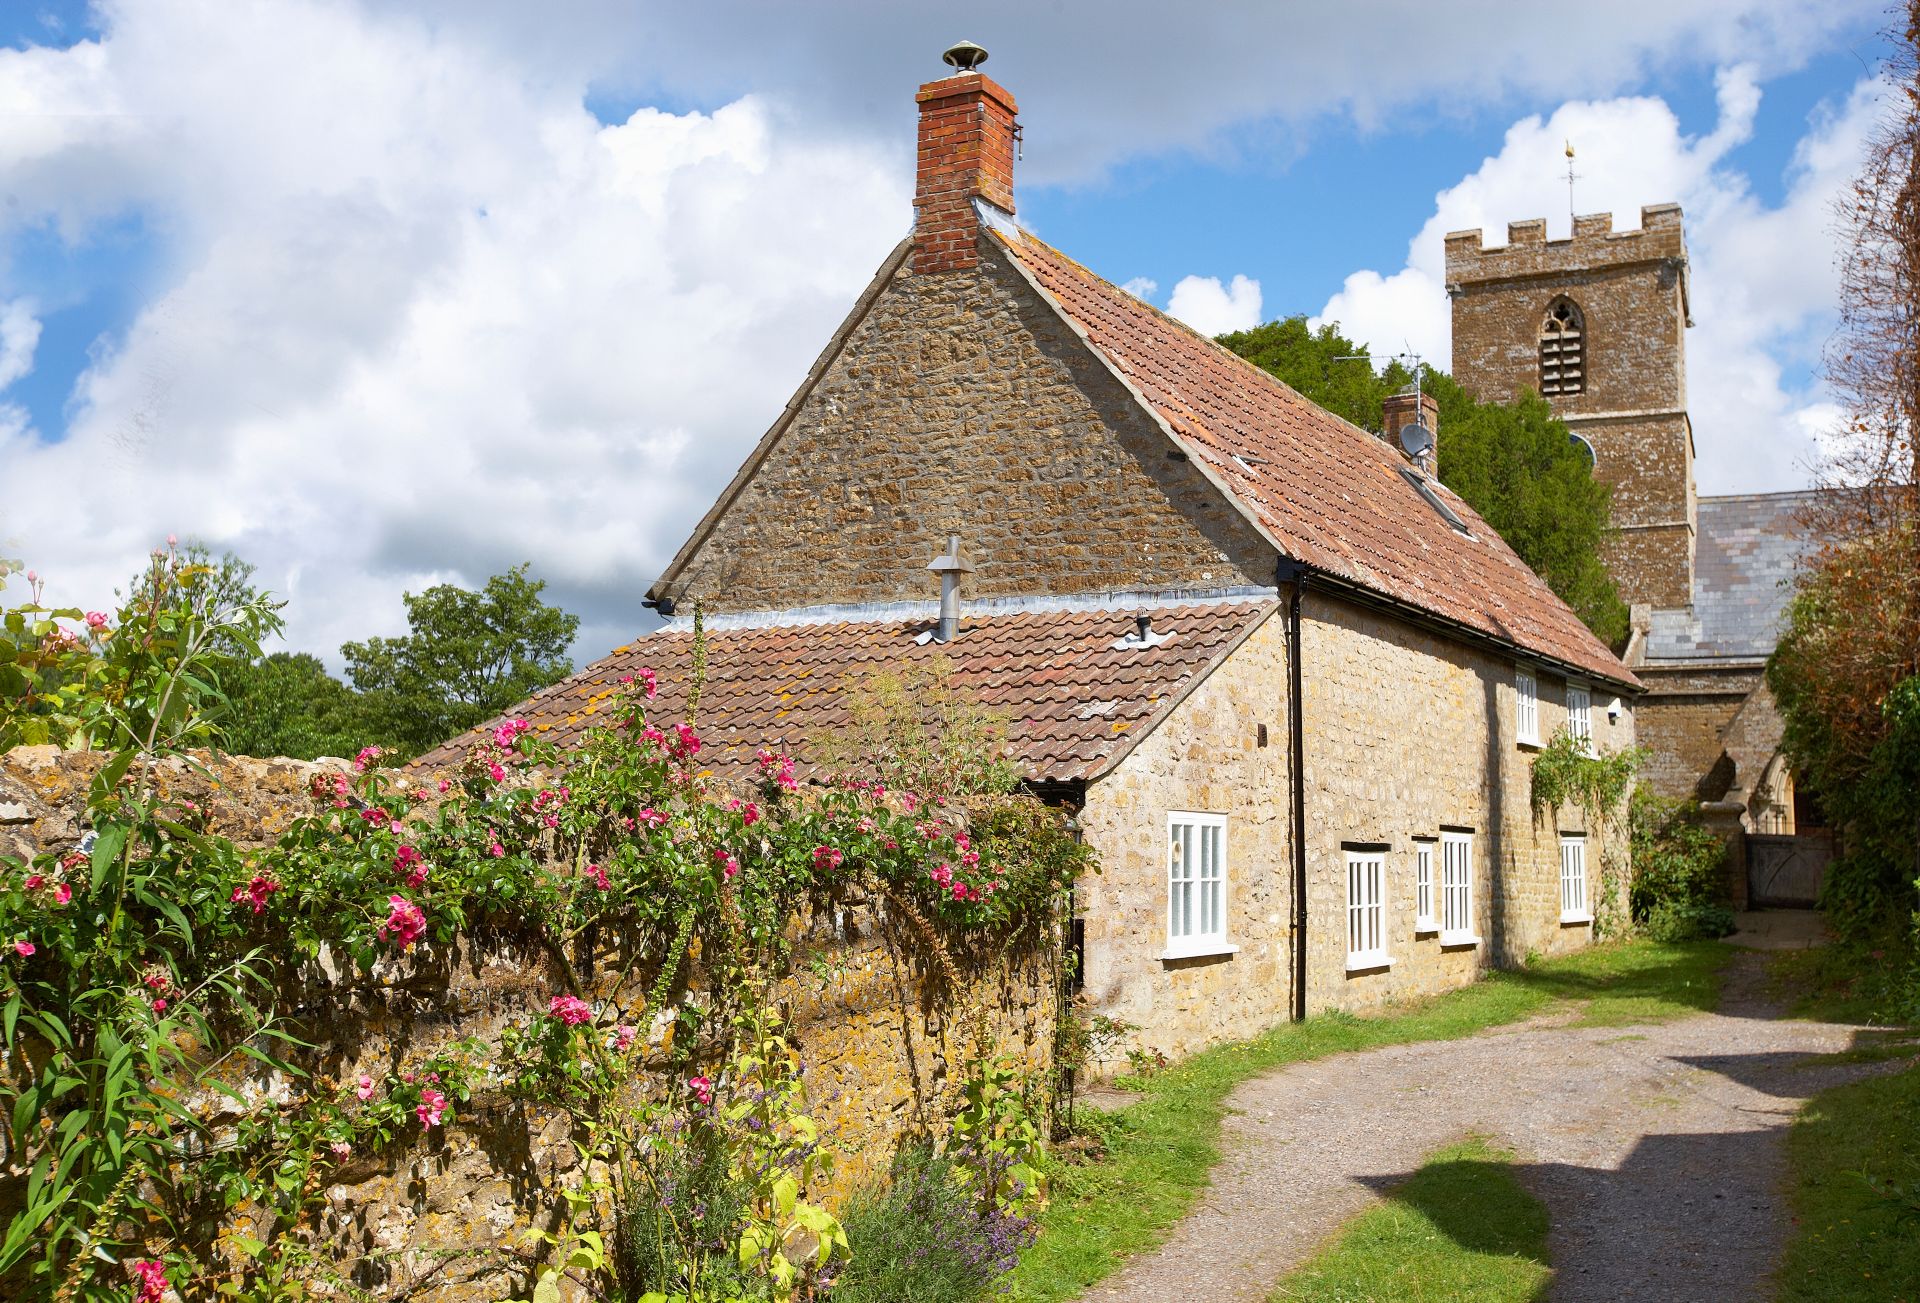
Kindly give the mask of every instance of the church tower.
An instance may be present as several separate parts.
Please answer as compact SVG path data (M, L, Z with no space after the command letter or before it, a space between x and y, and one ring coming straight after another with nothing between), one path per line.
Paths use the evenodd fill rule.
M1483 401L1508 401L1527 389L1539 392L1593 454L1596 477L1613 488L1612 521L1617 531L1606 558L1624 601L1656 608L1685 608L1692 600L1697 515L1691 429L1687 409L1684 334L1689 321L1687 263L1680 206L1666 203L1641 209L1641 230L1614 232L1610 214L1576 217L1571 239L1547 241L1543 219L1510 223L1505 246L1485 248L1479 229L1450 233L1445 240L1446 283L1452 306L1452 375L1467 391Z

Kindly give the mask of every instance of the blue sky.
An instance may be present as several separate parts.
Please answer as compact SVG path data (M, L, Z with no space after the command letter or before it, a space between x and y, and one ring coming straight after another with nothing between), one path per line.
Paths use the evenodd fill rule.
M207 0L27 0L1 10L0 165L0 479L41 489L79 473L91 481L83 505L6 507L0 544L98 603L156 536L175 531L239 550L296 601L291 639L316 651L399 626L399 591L449 579L471 583L526 557L587 620L589 651L640 626L639 594L759 435L910 215L913 90L956 36L978 38L1022 104L1021 219L1094 269L1210 331L1297 312L1333 318L1380 353L1410 344L1444 366L1447 326L1435 259L1441 230L1539 216L1565 224L1562 136L1579 149L1579 207L1631 225L1642 203L1686 203L1697 310L1689 363L1703 492L1788 488L1803 484L1826 408L1816 361L1831 320L1832 237L1823 211L1872 120L1877 6L1807 0L1733 0L1711 9L1629 0L1600 15L1486 9L1450 24L1425 5L1384 0L1339 13L1195 11L1143 3L981 6L963 33L940 13L864 0L800 8L740 1L699 7L593 0L541 12L504 0L270 0L238 7Z

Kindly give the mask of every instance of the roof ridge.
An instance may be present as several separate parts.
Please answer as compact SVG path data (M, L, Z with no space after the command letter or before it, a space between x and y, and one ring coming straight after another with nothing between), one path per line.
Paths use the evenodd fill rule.
M1235 363L1248 369L1265 383L1275 386L1337 421L1372 444L1385 448L1379 435L1316 402L1275 375L1157 306L1107 279L1066 253L1022 227L1021 238L1036 243L1096 281L1130 298L1163 320L1195 337ZM1011 248L1012 241L995 229L994 234Z

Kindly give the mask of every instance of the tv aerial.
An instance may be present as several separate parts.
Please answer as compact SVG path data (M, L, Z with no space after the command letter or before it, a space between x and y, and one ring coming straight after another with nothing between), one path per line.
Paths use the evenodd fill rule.
M1413 392L1415 396L1413 419L1400 426L1397 433L1401 448L1411 458L1422 459L1435 448L1435 432L1424 423L1423 388L1425 365L1422 356L1410 350L1398 354L1384 355L1380 360L1403 363L1413 375ZM1335 361L1363 361L1371 364L1377 359L1367 354L1336 356Z

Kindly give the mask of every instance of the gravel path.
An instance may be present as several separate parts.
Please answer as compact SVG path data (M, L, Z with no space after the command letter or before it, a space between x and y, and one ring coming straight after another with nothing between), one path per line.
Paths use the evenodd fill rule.
M1753 1300L1762 1298L1790 1225L1783 1192L1785 1128L1804 1101L1822 1089L1876 1070L1858 1065L1795 1065L1800 1056L1848 1049L1858 1028L1783 1020L1765 1001L1760 957L1742 953L1730 967L1721 1011L1635 1028L1574 1028L1542 1020L1461 1040L1384 1048L1292 1066L1243 1084L1230 1096L1223 1157L1203 1198L1163 1245L1082 1297L1157 1303L1171 1299L1264 1300L1285 1272L1308 1258L1346 1221L1405 1179L1435 1150L1477 1131L1516 1152L1515 1175L1549 1207L1554 1300Z

